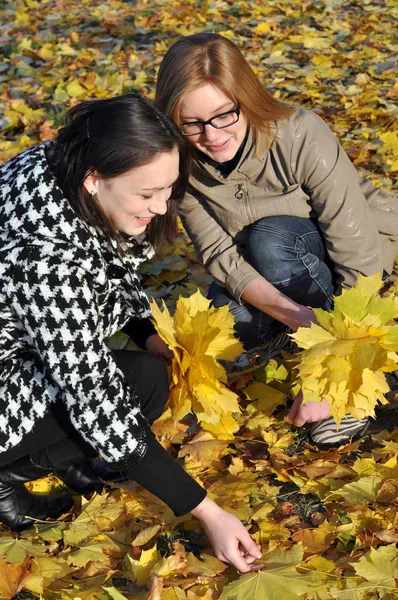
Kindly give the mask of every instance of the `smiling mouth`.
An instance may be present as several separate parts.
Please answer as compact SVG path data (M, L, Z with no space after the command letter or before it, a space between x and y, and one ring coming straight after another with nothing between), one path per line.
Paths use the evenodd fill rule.
M209 150L217 150L222 149L228 144L229 140L229 139L219 144L211 144L205 147Z

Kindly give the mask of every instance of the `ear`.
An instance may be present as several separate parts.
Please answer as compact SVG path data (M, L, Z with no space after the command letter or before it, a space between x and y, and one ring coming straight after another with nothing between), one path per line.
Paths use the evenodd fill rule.
M86 177L83 182L83 185L87 192L92 196L98 193L98 181L99 180L98 176L96 172L93 172L86 176Z

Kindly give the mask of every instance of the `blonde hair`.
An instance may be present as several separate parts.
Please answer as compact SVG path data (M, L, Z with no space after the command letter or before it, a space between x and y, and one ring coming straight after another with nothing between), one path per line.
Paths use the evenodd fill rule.
M180 123L180 109L184 94L208 83L215 85L229 97L238 102L250 125L256 146L257 152L264 150L269 146L270 127L272 122L284 119L291 115L296 109L280 101L267 92L235 44L226 38L216 34L202 33L181 38L169 48L161 63L158 75L155 101L159 108L168 114L179 127Z

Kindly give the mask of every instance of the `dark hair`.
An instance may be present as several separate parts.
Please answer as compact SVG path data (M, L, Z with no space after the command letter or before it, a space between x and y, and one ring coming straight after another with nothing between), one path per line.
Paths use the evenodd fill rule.
M100 228L108 239L116 239L120 251L123 247L123 237L106 216L97 200L88 193L83 184L86 176L96 171L101 178L107 179L119 176L130 170L151 163L159 153L170 152L177 147L180 155L179 177L173 188L166 215L155 215L147 229L147 238L158 250L164 242L171 242L176 231L177 205L185 193L189 174L189 155L188 144L172 121L151 102L133 93L108 99L85 101L72 108L66 113L64 126L55 140L51 158L52 166L59 184L77 214L89 224Z

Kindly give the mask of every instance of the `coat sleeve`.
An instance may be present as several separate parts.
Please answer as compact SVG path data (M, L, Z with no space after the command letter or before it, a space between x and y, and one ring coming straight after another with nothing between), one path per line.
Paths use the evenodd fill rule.
M58 257L48 256L39 248L33 247L15 269L10 297L15 311L28 338L28 345L34 349L48 380L58 389L59 396L67 405L72 423L85 439L107 460L117 462L129 456L133 462L138 461L146 454L149 426L141 411L133 390L117 367L110 351L103 341L98 300L88 273L71 261L60 261Z
M359 274L372 275L383 270L381 242L377 226L360 185L358 175L350 160L330 129L316 114L306 111L294 133L290 161L292 172L298 184L303 188L310 198L311 204L318 218L319 225L325 239L327 251L334 264L339 284L345 287L354 285Z
M188 234L194 245L196 253L206 268L220 285L227 288L238 301L247 284L261 275L245 259L242 248L238 247L234 240L222 227L211 213L211 209L205 206L205 201L199 192L186 193L179 209L181 220Z
M147 339L151 336L157 333L157 331L155 327L147 317L143 319L135 317L131 317L124 327L122 327L122 331L126 334L140 347L145 349Z

